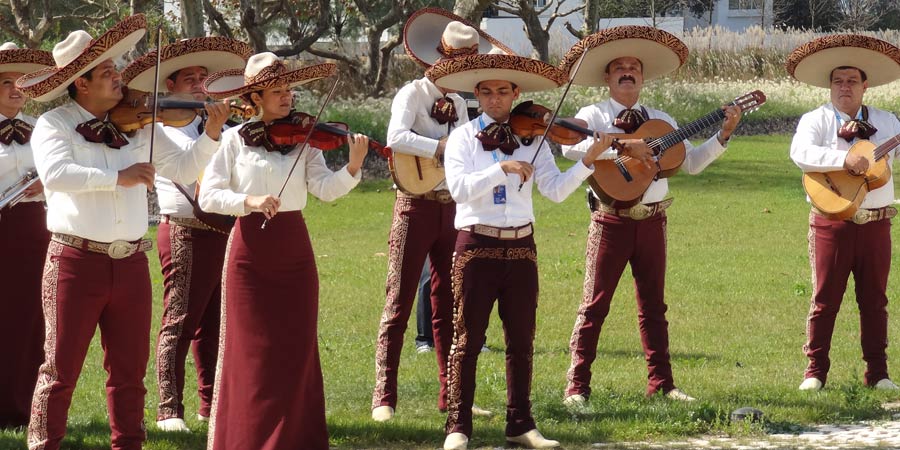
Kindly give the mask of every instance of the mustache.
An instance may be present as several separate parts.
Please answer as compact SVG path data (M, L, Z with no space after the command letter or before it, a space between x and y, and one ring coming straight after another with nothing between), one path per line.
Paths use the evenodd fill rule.
M618 84L622 84L625 81L631 81L632 83L636 83L636 81L634 77L630 75L624 75L618 80Z

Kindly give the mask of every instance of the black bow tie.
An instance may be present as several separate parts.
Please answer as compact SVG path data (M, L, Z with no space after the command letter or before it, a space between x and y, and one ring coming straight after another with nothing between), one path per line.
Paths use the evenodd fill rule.
M614 126L623 130L627 134L631 134L644 123L646 119L640 110L626 108L619 113L614 121Z
M84 137L88 142L97 143L103 143L111 148L118 149L130 143L115 127L111 122L99 120L95 118L76 126L76 131Z
M863 139L863 140L867 139L876 133L877 129L868 122L864 120L851 120L844 123L838 131L838 136L844 139L848 142L852 141L856 138Z
M512 155L519 145L509 124L493 122L477 133L476 137L482 144L485 151L492 151L499 148L505 155Z
M431 110L430 116L442 125L449 122L452 123L458 121L458 116L453 101L449 98L445 96L436 100Z
M19 119L7 119L0 122L0 144L9 145L14 139L18 144L23 145L29 141L33 130L33 126Z

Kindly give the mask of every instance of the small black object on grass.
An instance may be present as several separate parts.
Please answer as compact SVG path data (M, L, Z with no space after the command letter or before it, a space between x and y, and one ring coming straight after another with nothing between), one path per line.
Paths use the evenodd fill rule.
M757 409L750 407L743 407L733 411L730 416L731 421L734 422L749 420L751 422L757 422L762 420L764 413Z

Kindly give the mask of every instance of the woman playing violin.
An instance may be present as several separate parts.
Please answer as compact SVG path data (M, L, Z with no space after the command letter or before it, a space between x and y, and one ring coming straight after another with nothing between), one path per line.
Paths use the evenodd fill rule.
M321 64L291 70L271 52L252 55L244 71L225 71L211 74L204 85L211 98L243 97L260 112L260 118L223 132L222 145L206 169L200 192L200 205L206 211L240 216L230 236L223 276L222 333L209 438L209 449L328 449L328 438L325 419L323 385L317 343L318 278L314 255L301 211L306 205L308 192L328 202L346 194L359 182L361 166L368 149L368 137L357 135L347 136L350 149L349 163L335 173L327 168L321 149L300 145L277 145L268 136L272 122L291 116L293 101L291 88L335 74L334 64ZM281 196L275 196L299 156L299 161Z

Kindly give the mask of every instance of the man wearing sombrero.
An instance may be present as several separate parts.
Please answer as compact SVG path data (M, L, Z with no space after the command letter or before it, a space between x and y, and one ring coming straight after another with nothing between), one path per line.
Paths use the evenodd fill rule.
M156 370L159 399L156 426L165 431L188 431L184 418L183 392L185 372L185 359L189 348L193 346L200 404L197 418L202 421L209 420L219 336L219 313L221 274L227 240L227 231L214 228L194 214L196 182L178 189L171 180L157 175L155 184L162 217L157 233L157 242L165 289L162 322L157 343ZM246 43L222 37L201 37L181 40L162 48L158 90L200 101L208 99L201 85L209 73L227 69L242 69L253 50ZM186 126L164 126L166 134L187 150L207 140L217 141L228 116L228 107L222 103L216 103L207 117L198 116ZM157 56L154 50L131 63L122 73L123 81L129 88L152 93Z
M514 135L508 123L512 104L523 93L557 88L562 81L562 72L542 62L512 55L489 54L464 56L439 62L426 72L427 77L441 88L464 91L473 90L485 113L453 131L446 143L445 162L447 185L456 203L455 227L458 231L452 272L454 303L453 321L454 327L453 346L449 353L448 412L444 449L465 449L472 432L472 415L477 361L495 298L506 336L507 406L506 440L526 448L554 448L560 443L542 437L531 414L530 392L531 388L533 347L538 291L537 255L533 235L534 216L531 196L535 183L543 195L555 202L563 201L590 175L593 160L612 143L611 137L600 134L581 161L562 173L557 167L548 145L538 145L541 139L523 140Z
M591 219L587 240L584 290L570 343L571 365L568 371L564 404L578 408L590 397L591 365L595 358L600 332L620 277L629 262L635 279L640 334L649 371L647 396L662 392L672 399L688 401L695 400L675 387L670 361L664 290L666 258L666 209L673 201L666 198L668 186L665 177L654 181L638 201L627 205L612 201L600 192L589 192ZM687 60L688 48L676 37L659 29L643 26L622 26L608 29L587 37L575 45L567 54L560 65L567 75L574 71L579 57L584 59L573 83L590 86L608 86L611 99L584 107L574 117L586 120L589 129L613 133L632 133L647 119L662 119L677 128L676 122L668 114L639 104L643 83L677 70ZM718 133L696 148L685 140L686 157L682 167L690 174L699 173L722 153L740 118L740 108L730 106L726 110L726 119ZM642 139L622 140L626 147L624 154L651 164L653 152ZM565 156L571 159L582 158L590 144L584 142L563 148ZM615 158L619 154L611 149L600 158ZM638 207L643 214L632 213Z
M836 316L840 308L850 273L854 275L856 299L859 308L861 345L866 368L864 379L866 386L888 390L900 390L889 378L886 357L888 319L886 288L891 262L891 217L895 216L893 182L867 193L854 218L836 221L813 207L809 216L809 254L812 271L813 294L807 319L807 340L803 348L809 362L799 389L817 391L826 383L830 364L829 353ZM786 68L793 77L804 83L830 89L830 102L802 116L791 144L790 157L803 172L824 172L845 170L854 175L862 175L868 167L868 160L847 150L863 138L879 144L900 134L900 122L894 114L862 103L867 87L884 85L900 78L900 49L889 43L870 37L858 35L831 35L819 38L798 47L788 56ZM897 155L896 149L887 154L888 166Z
M427 256L431 263L431 298L418 300L431 302L431 316L428 321L432 327L439 379L438 408L443 412L447 408L446 387L447 354L451 345L453 300L450 283L450 271L454 244L457 233L453 223L456 207L444 181L428 193L417 195L404 191L403 186L398 187L390 238L389 266L386 287L387 295L376 344L376 380L372 403L372 418L378 422L392 419L397 403L397 378L403 339L423 265ZM451 130L468 121L465 100L451 90L439 87L424 77L403 86L393 100L386 144L395 152L442 161L447 137ZM414 13L404 27L404 43L409 56L426 68L443 59L478 53L480 48L486 53L494 48L512 52L485 33L469 25L461 18L439 8L425 8ZM478 407L474 407L477 414L490 414Z
M133 47L145 33L146 19L142 14L124 19L95 40L86 31L75 31L53 48L54 67L24 75L15 83L26 95L39 101L50 101L67 92L73 100L40 116L32 136L35 163L47 197L47 227L52 234L44 269L43 286L44 317L46 322L45 362L41 365L33 398L28 440L30 449L58 449L65 434L68 408L89 344L99 324L103 343L104 367L110 373L106 384L113 449L139 449L145 438L143 411L146 390L143 383L147 363L152 297L146 251L152 247L151 241L142 239L148 228L147 190L152 188L156 168L166 177L182 183L194 181L218 145L212 140L204 142L185 152L157 126L152 164L150 160L151 127L147 126L126 137L107 121L108 113L123 97L121 78L112 61Z
M13 43L0 44L0 192L14 191L30 178L36 180L25 192L26 196L16 205L0 209L0 255L5 255L0 262L0 284L4 290L0 306L0 341L17 343L0 347L0 361L4 361L4 368L0 373L0 429L27 426L30 417L31 395L34 389L37 370L43 360L44 327L41 300L41 274L50 236L46 228L46 218L42 183L33 177L34 164L30 139L36 119L21 112L26 100L25 95L15 87L15 80L23 74L54 65L50 52L19 48ZM13 193L2 194L3 200Z

